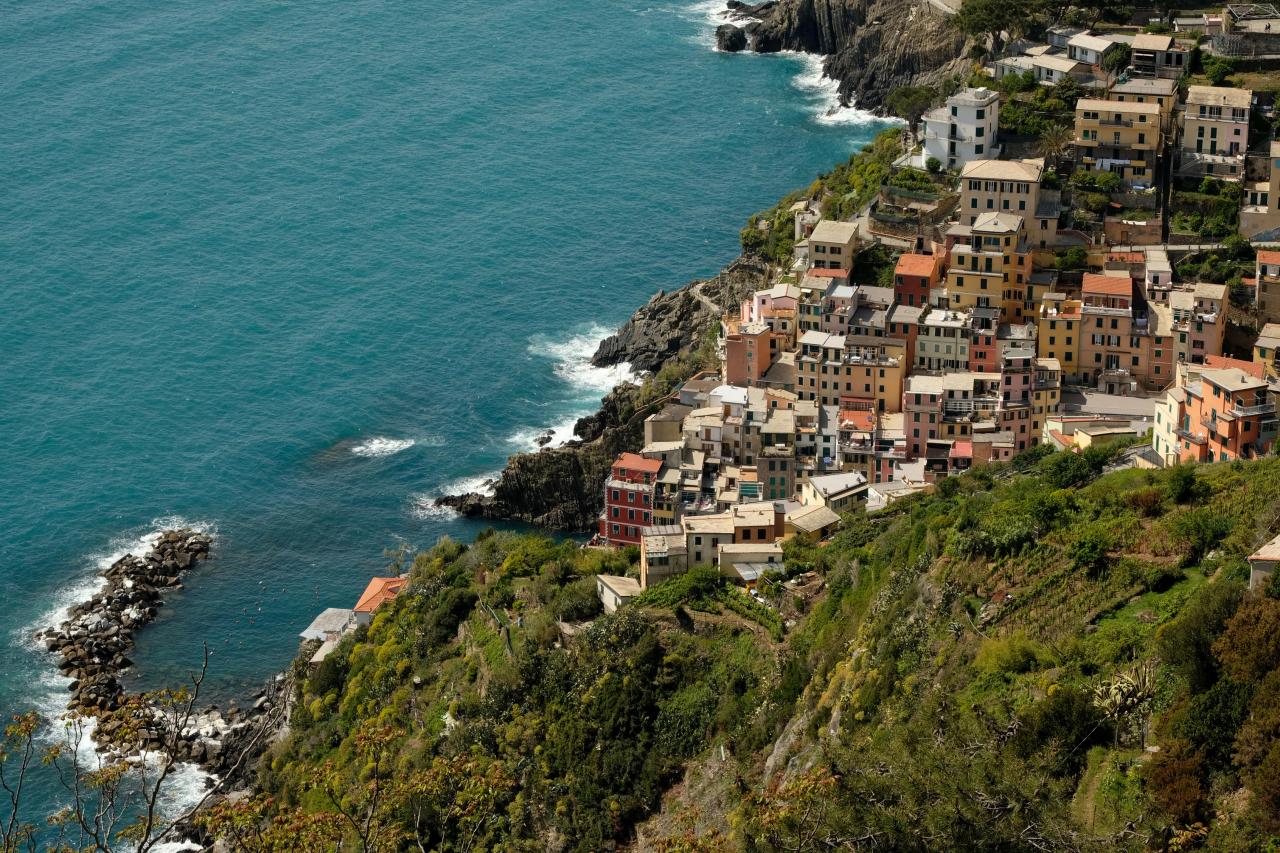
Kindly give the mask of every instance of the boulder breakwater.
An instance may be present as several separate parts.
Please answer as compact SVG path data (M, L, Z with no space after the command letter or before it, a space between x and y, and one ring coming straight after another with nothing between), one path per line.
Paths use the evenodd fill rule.
M197 681L189 702L167 702L163 707L146 694L131 694L123 688L120 675L134 664L130 657L136 633L155 619L167 591L182 589L182 576L210 558L213 541L209 534L187 528L160 532L145 555L123 555L102 572L103 586L91 597L68 608L68 618L59 625L36 632L36 640L59 659L58 668L70 681L68 711L81 719L93 721L92 734L97 748L124 754L166 752L176 760L196 763L215 775L237 775L269 739L269 733L283 724L288 687L286 675L278 675L253 697L251 708L195 708L202 673L193 674ZM192 684L174 686L192 692Z

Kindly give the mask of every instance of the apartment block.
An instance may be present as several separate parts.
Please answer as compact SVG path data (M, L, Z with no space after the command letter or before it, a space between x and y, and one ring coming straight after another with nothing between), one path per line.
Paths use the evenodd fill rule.
M1135 103L1082 98L1076 104L1075 141L1081 166L1091 171L1116 173L1131 187L1153 185L1157 158L1162 147L1161 106L1155 103Z

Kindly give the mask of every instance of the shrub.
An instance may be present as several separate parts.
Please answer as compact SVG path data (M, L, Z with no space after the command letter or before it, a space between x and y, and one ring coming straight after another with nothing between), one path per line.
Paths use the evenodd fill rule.
M940 173L942 168L942 163L938 158L931 156L926 160L926 168L929 173L934 174Z
M1018 633L1002 638L995 638L984 640L974 660L974 666L980 671L992 674L1017 674L1024 673L1037 669L1039 665L1047 656L1042 647L1022 634Z
M1159 628L1156 637L1156 646L1161 658L1175 667L1186 680L1193 692L1205 690L1218 678L1218 662L1213 653L1214 643L1237 608L1244 594L1244 584L1226 580L1216 580L1202 586L1188 602L1177 619Z
M1197 821L1204 814L1205 798L1202 755L1184 741L1174 740L1164 744L1162 749L1145 768L1144 775L1151 799L1173 823L1184 825Z
M1068 548L1068 555L1073 569L1087 571L1091 576L1095 576L1108 566L1109 561L1108 552L1111 546L1109 538L1103 530L1096 526L1089 526Z
M1128 493L1125 497L1126 503L1143 517L1151 518L1159 516L1163 508L1163 494L1157 487L1149 487Z

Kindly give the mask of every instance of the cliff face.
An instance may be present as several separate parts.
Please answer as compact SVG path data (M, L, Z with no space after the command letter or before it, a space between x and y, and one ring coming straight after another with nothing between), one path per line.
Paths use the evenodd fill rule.
M758 19L744 26L752 51L766 53L788 50L827 55L825 70L828 76L840 81L839 93L843 103L883 113L885 98L897 87L909 85L936 86L953 75L967 75L969 41L951 22L951 17L925 0L783 0L763 11Z
M490 495L475 493L443 497L436 502L470 517L523 521L546 528L570 531L592 530L603 506L602 489L613 459L621 452L638 450L643 444L643 420L666 404L669 390L698 369L694 359L680 356L695 348L726 308L767 283L768 265L760 258L742 257L733 262L714 278L694 282L670 293L659 293L632 316L616 334L602 342L592 362L602 367L627 361L637 370L653 373L672 363L681 367L661 385L620 384L602 399L599 411L579 420L574 429L579 439L564 446L511 456Z
M603 367L628 362L636 372L655 372L681 352L696 346L706 332L727 308L767 282L768 270L766 262L759 257L743 256L728 265L715 278L694 282L670 293L661 291L633 314L617 333L602 341L592 359L594 366Z

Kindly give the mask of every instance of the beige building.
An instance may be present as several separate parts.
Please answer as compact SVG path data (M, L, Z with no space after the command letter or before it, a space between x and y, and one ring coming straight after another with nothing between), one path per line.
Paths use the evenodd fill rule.
M958 211L961 223L973 226L980 214L993 212L1012 213L1025 218L1030 244L1043 248L1055 245L1061 208L1059 192L1042 190L1041 181L1044 165L1044 158L1006 161L994 160L977 161L967 164L961 173L960 183L961 197Z
M855 223L830 220L824 219L817 224L808 240L810 268L851 270L857 246L857 228Z
M1264 238L1269 240L1276 235L1270 233L1280 229L1280 141L1271 141L1265 180L1246 183L1240 217L1240 233L1247 238L1252 239Z
M1107 94L1107 100L1125 103L1154 104L1160 107L1161 125L1162 130L1167 133L1171 132L1174 110L1178 100L1178 92L1177 81L1173 79L1134 77L1112 85Z
M1141 33L1134 37L1131 47L1130 64L1136 79L1153 78L1171 81L1175 81L1181 76L1188 66L1189 51L1168 35Z
M1248 146L1249 122L1252 94L1251 90L1206 86L1190 86L1188 92L1182 126L1180 174L1192 176L1206 175L1226 180L1241 180L1244 175L1245 156Z
M1076 106L1075 141L1081 165L1090 171L1117 173L1128 186L1149 186L1154 182L1157 158L1162 147L1161 117L1162 107L1155 103L1135 103L1094 99L1080 99Z

